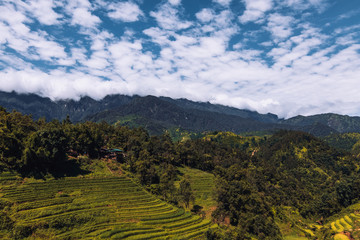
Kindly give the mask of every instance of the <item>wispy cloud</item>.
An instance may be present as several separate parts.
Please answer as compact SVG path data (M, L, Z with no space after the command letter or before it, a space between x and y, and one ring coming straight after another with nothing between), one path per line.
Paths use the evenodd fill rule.
M275 41L278 42L282 40L283 39L287 38L292 35L293 29L292 30L292 25L296 23L295 19L293 17L289 16L284 16L277 13L273 13L272 15L271 13L268 19L267 28L271 33L273 36Z
M217 3L224 6L229 6L229 4L233 1L231 0L213 0L213 2Z
M154 17L160 27L169 30L178 30L190 28L189 27L193 24L189 21L180 19L179 16L179 12L177 6L179 4L173 4L176 3L180 3L180 1L171 0L171 1L160 6L158 10L150 12L150 16Z
M213 10L208 8L205 8L200 11L201 12L196 13L196 15L197 19L204 23L205 23L209 22L215 18L215 14Z
M279 1L279 3L284 4L297 10L304 10L310 8L314 8L319 12L321 12L325 10L328 5L328 1L324 0L286 0L282 1Z
M71 16L71 24L75 25L79 25L82 27L90 28L94 28L101 22L100 18L92 13L93 7L91 3L87 0L70 0L65 3L65 7L67 14Z
M107 8L109 11L108 16L111 18L116 20L120 20L126 22L133 22L138 21L140 17L144 15L142 11L140 9L138 5L132 2L120 2L116 3L113 3L109 4Z
M47 25L53 25L58 24L61 19L64 16L54 11L56 10L53 9L57 7L57 3L52 0L33 0L35 1L31 1L26 5L25 6L27 10L28 11L35 16L38 21L42 24Z
M251 22L262 21L266 12L272 9L273 5L273 1L271 0L243 0L246 8L243 14L239 18L240 22L243 23Z

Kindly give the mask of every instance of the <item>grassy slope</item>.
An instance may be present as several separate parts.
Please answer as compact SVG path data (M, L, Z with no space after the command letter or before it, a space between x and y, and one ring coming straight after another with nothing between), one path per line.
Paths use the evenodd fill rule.
M179 170L183 175L188 177L195 197L195 204L203 207L202 211L205 211L207 218L211 218L211 213L214 209L216 205L216 201L213 198L213 192L215 185L215 178L213 174L202 171L201 170L185 167L183 168L179 168ZM177 184L180 182L178 180Z
M97 173L84 177L43 180L37 180L29 179L24 181L9 174L0 176L0 200L10 202L9 206L4 208L4 212L15 221L12 234L4 230L0 230L0 235L2 239L18 237L20 239L28 236L32 239L70 239L74 238L89 239L148 239L152 238L187 239L201 237L206 230L213 225L209 220L203 220L199 217L160 200L145 191L125 176L114 176L107 167L98 162L93 166Z

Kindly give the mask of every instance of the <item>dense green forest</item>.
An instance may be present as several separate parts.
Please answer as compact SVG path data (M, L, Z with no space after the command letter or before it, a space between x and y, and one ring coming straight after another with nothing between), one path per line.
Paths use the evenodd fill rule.
M193 192L191 180L184 169L197 169L215 176L213 195L215 205L211 212L211 220L220 227L210 227L204 236L210 239L283 239L286 233L301 235L310 239L331 239L336 232L336 228L327 227L327 219L333 217L359 202L360 194L359 156L360 150L359 136L350 134L346 136L334 135L322 140L307 133L296 131L279 131L271 135L245 137L229 132L208 132L200 134L185 133L184 135L165 132L161 135L152 136L142 128L133 128L105 123L86 122L73 124L69 119L47 122L43 118L35 121L29 116L14 112L7 112L4 108L0 108L0 171L17 173L24 179L64 179L71 177L84 176L88 173L94 171L93 164L102 159L112 171L128 177L143 187L146 191L175 206L191 209L200 215L202 206ZM16 204L5 198L0 198L1 218L0 231L6 235L18 238L31 237L37 228L50 229L54 226L34 226L19 234L15 217L11 210ZM111 161L106 149L119 149L123 152L117 156L116 161ZM318 223L317 227L308 227L307 222ZM84 225L88 220L82 220Z

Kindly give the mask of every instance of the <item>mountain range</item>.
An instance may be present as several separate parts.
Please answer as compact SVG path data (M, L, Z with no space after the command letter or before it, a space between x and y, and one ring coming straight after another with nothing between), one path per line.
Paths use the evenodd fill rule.
M93 121L99 122L104 121L114 124L118 124L132 126L143 126L152 134L157 134L162 133L166 129L177 128L195 132L210 131L230 131L238 133L261 131L272 131L278 129L301 130L317 136L325 136L334 133L360 132L360 117L353 117L331 113L308 116L298 116L288 119L283 119L274 114L261 114L257 112L206 102L197 102L184 99L174 99L166 97L142 96L110 95L100 100L95 100L89 97L82 97L79 101L71 100L62 100L56 101L33 94L19 94L15 92L4 92L0 91L0 105L9 111L15 110L25 114L31 114L35 120L44 117L48 120L58 119L61 120L69 116L72 122Z

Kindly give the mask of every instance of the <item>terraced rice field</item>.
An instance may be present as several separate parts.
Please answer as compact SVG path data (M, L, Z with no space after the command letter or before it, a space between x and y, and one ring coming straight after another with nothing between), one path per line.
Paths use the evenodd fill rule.
M352 213L348 215L347 215L342 218L336 220L330 223L331 229L336 232L338 233L347 230L347 231L351 231L353 227L353 222L358 219L360 219L360 214L356 214Z
M348 237L341 233L345 231L352 232L354 227L354 222L360 220L360 214L351 213L351 214L345 216L330 223L330 227L334 232L339 233L334 236L334 240L339 239L337 240L346 239L344 240L349 239Z
M179 168L179 171L190 178L189 179L193 191L195 196L195 204L199 205L203 207L205 211L209 211L212 207L216 206L216 202L213 198L213 191L215 187L215 178L213 174L205 172L200 170L188 168Z
M31 236L36 239L142 239L201 239L208 228L213 226L209 220L204 220L199 217L160 200L145 191L126 177L108 177L106 178L67 178L59 180L50 180L41 182L25 183L19 183L15 185L2 184L0 192L2 200L10 201L11 205L6 210L11 218L15 220L14 231L9 237L20 238ZM0 236L6 237L6 233L0 231Z

